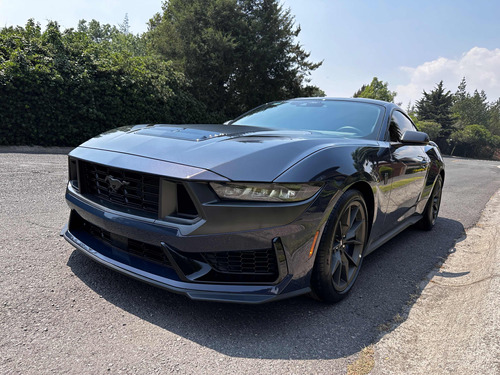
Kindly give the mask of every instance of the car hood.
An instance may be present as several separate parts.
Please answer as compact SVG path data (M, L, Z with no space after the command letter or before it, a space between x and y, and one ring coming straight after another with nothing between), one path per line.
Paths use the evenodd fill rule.
M106 132L82 144L81 147L110 151L140 156L209 170L233 181L271 181L302 159L323 148L347 143L356 145L359 141L327 136L323 134L309 131L298 131L234 125L173 125L157 124L155 125L141 125L122 127Z

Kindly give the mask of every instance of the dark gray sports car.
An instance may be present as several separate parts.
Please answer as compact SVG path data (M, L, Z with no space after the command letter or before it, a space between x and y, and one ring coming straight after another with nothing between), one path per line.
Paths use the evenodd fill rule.
M339 301L350 291L360 270L364 257L409 226L417 223L424 229L431 230L438 214L445 172L443 161L438 148L425 133L418 132L411 120L399 107L391 103L364 99L307 98L282 101L265 104L223 125L172 125L156 124L122 127L97 136L73 150L69 156L69 180L66 197L71 210L69 222L62 234L72 245L99 263L138 279L196 299L248 303L259 303L309 293L326 302Z

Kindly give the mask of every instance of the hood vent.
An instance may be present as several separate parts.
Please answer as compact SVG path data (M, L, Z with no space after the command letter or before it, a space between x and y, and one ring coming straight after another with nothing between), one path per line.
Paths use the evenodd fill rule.
M227 135L222 132L212 131L203 129L191 128L177 127L156 125L151 127L146 127L142 129L135 132L135 134L140 135L153 136L157 137L175 139L193 141L198 142L219 137Z

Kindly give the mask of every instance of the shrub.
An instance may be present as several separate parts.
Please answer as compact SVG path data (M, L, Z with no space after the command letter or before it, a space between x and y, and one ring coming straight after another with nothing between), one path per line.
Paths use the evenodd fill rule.
M0 29L0 145L74 146L95 135L118 126L141 123L194 123L221 120L217 115L210 114L206 107L187 93L187 83L183 75L172 68L171 64L155 57L136 53L127 48L127 36L112 28L108 38L97 40L88 32L69 29L62 33L57 23L49 22L43 33L39 25L30 20L25 27Z

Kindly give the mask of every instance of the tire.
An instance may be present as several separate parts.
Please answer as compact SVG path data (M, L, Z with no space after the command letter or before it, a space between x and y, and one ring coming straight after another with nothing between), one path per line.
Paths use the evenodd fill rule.
M352 288L357 278L363 260L363 256L367 241L369 224L366 204L361 193L353 189L344 193L335 206L330 216L320 242L311 279L311 286L314 296L325 303L334 303L343 299Z
M430 231L434 226L439 212L442 194L442 179L441 175L438 175L435 182L433 190L425 208L422 219L419 222L419 227L424 230Z

